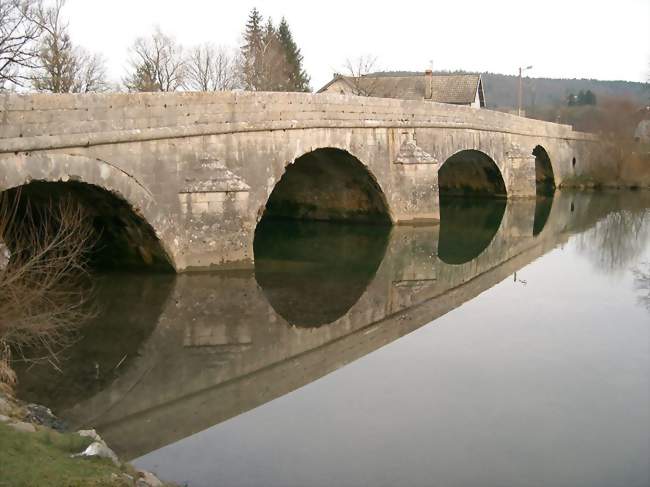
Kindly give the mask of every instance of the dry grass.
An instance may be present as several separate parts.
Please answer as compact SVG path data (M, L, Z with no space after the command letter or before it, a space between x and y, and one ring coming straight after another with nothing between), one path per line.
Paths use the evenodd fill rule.
M87 276L88 256L96 237L92 223L83 208L72 200L66 199L37 206L21 199L19 192L0 195L0 235L11 251L11 257L5 268L0 270L0 382L11 387L16 381L10 366L12 353L21 359L50 361L56 367L57 353L70 342L70 332L89 317L87 302L89 282ZM34 355L28 356L25 352L29 350Z

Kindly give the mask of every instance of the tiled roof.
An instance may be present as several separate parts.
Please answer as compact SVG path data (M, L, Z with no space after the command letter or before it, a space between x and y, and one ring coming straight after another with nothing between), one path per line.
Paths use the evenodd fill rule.
M432 85L432 97L427 96L428 84L427 75L423 73L403 76L383 75L367 75L357 78L342 76L338 77L354 88L358 88L364 95L386 98L417 99L429 99L436 102L459 104L471 104L475 99L481 78L480 74L463 74L433 75L431 79ZM325 91L332 83L331 82L319 91Z

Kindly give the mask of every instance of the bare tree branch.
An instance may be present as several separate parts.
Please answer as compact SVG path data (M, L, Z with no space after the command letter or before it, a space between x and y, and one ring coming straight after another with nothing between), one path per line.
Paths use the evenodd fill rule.
M45 360L56 360L57 352L69 342L70 332L93 315L87 304L89 284L85 276L89 253L97 238L91 220L83 207L71 200L63 200L36 207L25 201L21 201L19 191L12 196L0 195L0 236L10 250L11 257L4 267L0 268L0 382L10 386L15 377L8 363L12 350L23 356L26 349L45 350Z
M186 65L183 56L183 48L171 37L163 33L158 27L149 38L137 38L131 49L131 71L123 81L129 91L138 91L142 92L161 91L165 92L178 90L184 83L186 75Z
M241 64L234 54L224 47L217 47L211 44L203 44L192 48L186 60L186 77L184 85L186 89L197 91L222 91L235 89L240 86L241 72L240 68Z
M24 86L29 79L29 75L25 75L24 70L34 68L38 49L36 43L41 34L41 29L36 19L38 11L41 7L40 0L0 0L0 89L6 88L11 85Z
M378 78L374 77L367 77L367 75L373 72L377 69L377 57L370 55L363 55L356 58L346 60L345 65L346 79L351 83L354 95L361 96L373 96L377 90Z
M91 54L84 49L73 44L68 31L68 24L61 19L61 12L67 0L57 0L51 8L38 7L36 19L43 33L39 46L37 58L38 68L33 70L32 85L36 90L57 93L80 93L102 91L106 91L110 88L107 80L105 62L102 56L98 54Z
M269 23L266 34L263 39L261 49L256 60L258 76L258 85L256 89L259 91L283 91L287 89L288 74L289 68L284 51L282 47L275 31Z

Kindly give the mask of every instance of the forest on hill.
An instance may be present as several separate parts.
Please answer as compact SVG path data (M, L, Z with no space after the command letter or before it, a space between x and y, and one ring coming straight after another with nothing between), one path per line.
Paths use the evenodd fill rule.
M637 82L623 81L608 81L589 79L563 79L523 77L523 105L529 110L534 111L535 107L567 105L567 98L571 95L576 95L581 91L590 91L595 94L596 100L612 98L625 99L634 104L641 106L650 104L650 84ZM483 73L484 90L488 107L495 109L513 109L517 107L518 88L519 76L491 73Z

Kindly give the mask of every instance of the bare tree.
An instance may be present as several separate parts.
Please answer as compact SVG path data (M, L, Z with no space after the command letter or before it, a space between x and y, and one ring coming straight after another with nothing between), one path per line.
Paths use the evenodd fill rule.
M377 69L377 57L370 55L363 55L356 58L348 58L344 66L347 80L351 83L354 95L363 96L373 96L377 90L378 78L374 77L367 77L367 75L373 72Z
M257 71L259 74L257 91L284 91L288 89L288 84L290 67L289 67L284 49L279 39L275 28L270 17L267 23L262 41L261 49L256 60L257 66Z
M108 81L105 57L98 53L90 53L84 49L80 48L76 48L77 65L78 69L75 78L75 83L72 91L78 93L97 92L110 91L115 90Z
M191 48L186 60L186 77L184 86L189 90L200 91L222 91L235 89L240 86L241 80L240 68L241 64L234 54L224 47L218 47L208 43Z
M183 48L171 37L163 33L160 29L156 28L153 34L147 38L142 37L137 39L131 49L131 71L127 76L124 82L129 91L138 91L142 92L155 91L167 92L176 90L184 84L186 75L186 65L183 55Z
M92 315L87 305L88 287L86 280L86 271L89 253L96 240L92 220L81 206L72 200L63 200L36 207L20 199L20 192L11 196L0 195L0 236L7 244L11 252L11 257L5 267L0 270L0 383L11 386L15 377L9 365L12 350L22 356L25 349L45 350L42 359L51 362L56 359L57 351L70 339L70 332Z
M105 62L101 55L91 54L84 49L73 44L68 31L68 24L62 20L61 12L67 0L57 0L52 7L47 8L39 7L37 17L38 23L43 33L39 46L37 57L38 67L33 71L32 84L36 90L57 93L65 93L72 92L77 93L101 91L106 91L109 85L106 79L106 71Z
M14 85L23 86L29 81L29 77L25 75L24 70L34 68L37 51L36 42L42 33L39 24L35 21L37 12L40 7L40 0L0 0L0 90L8 85Z
M635 211L618 209L609 213L595 224L590 230L579 235L577 242L578 248L594 265L599 270L611 273L619 273L625 271L644 251L646 242L650 241L650 213L644 209Z

